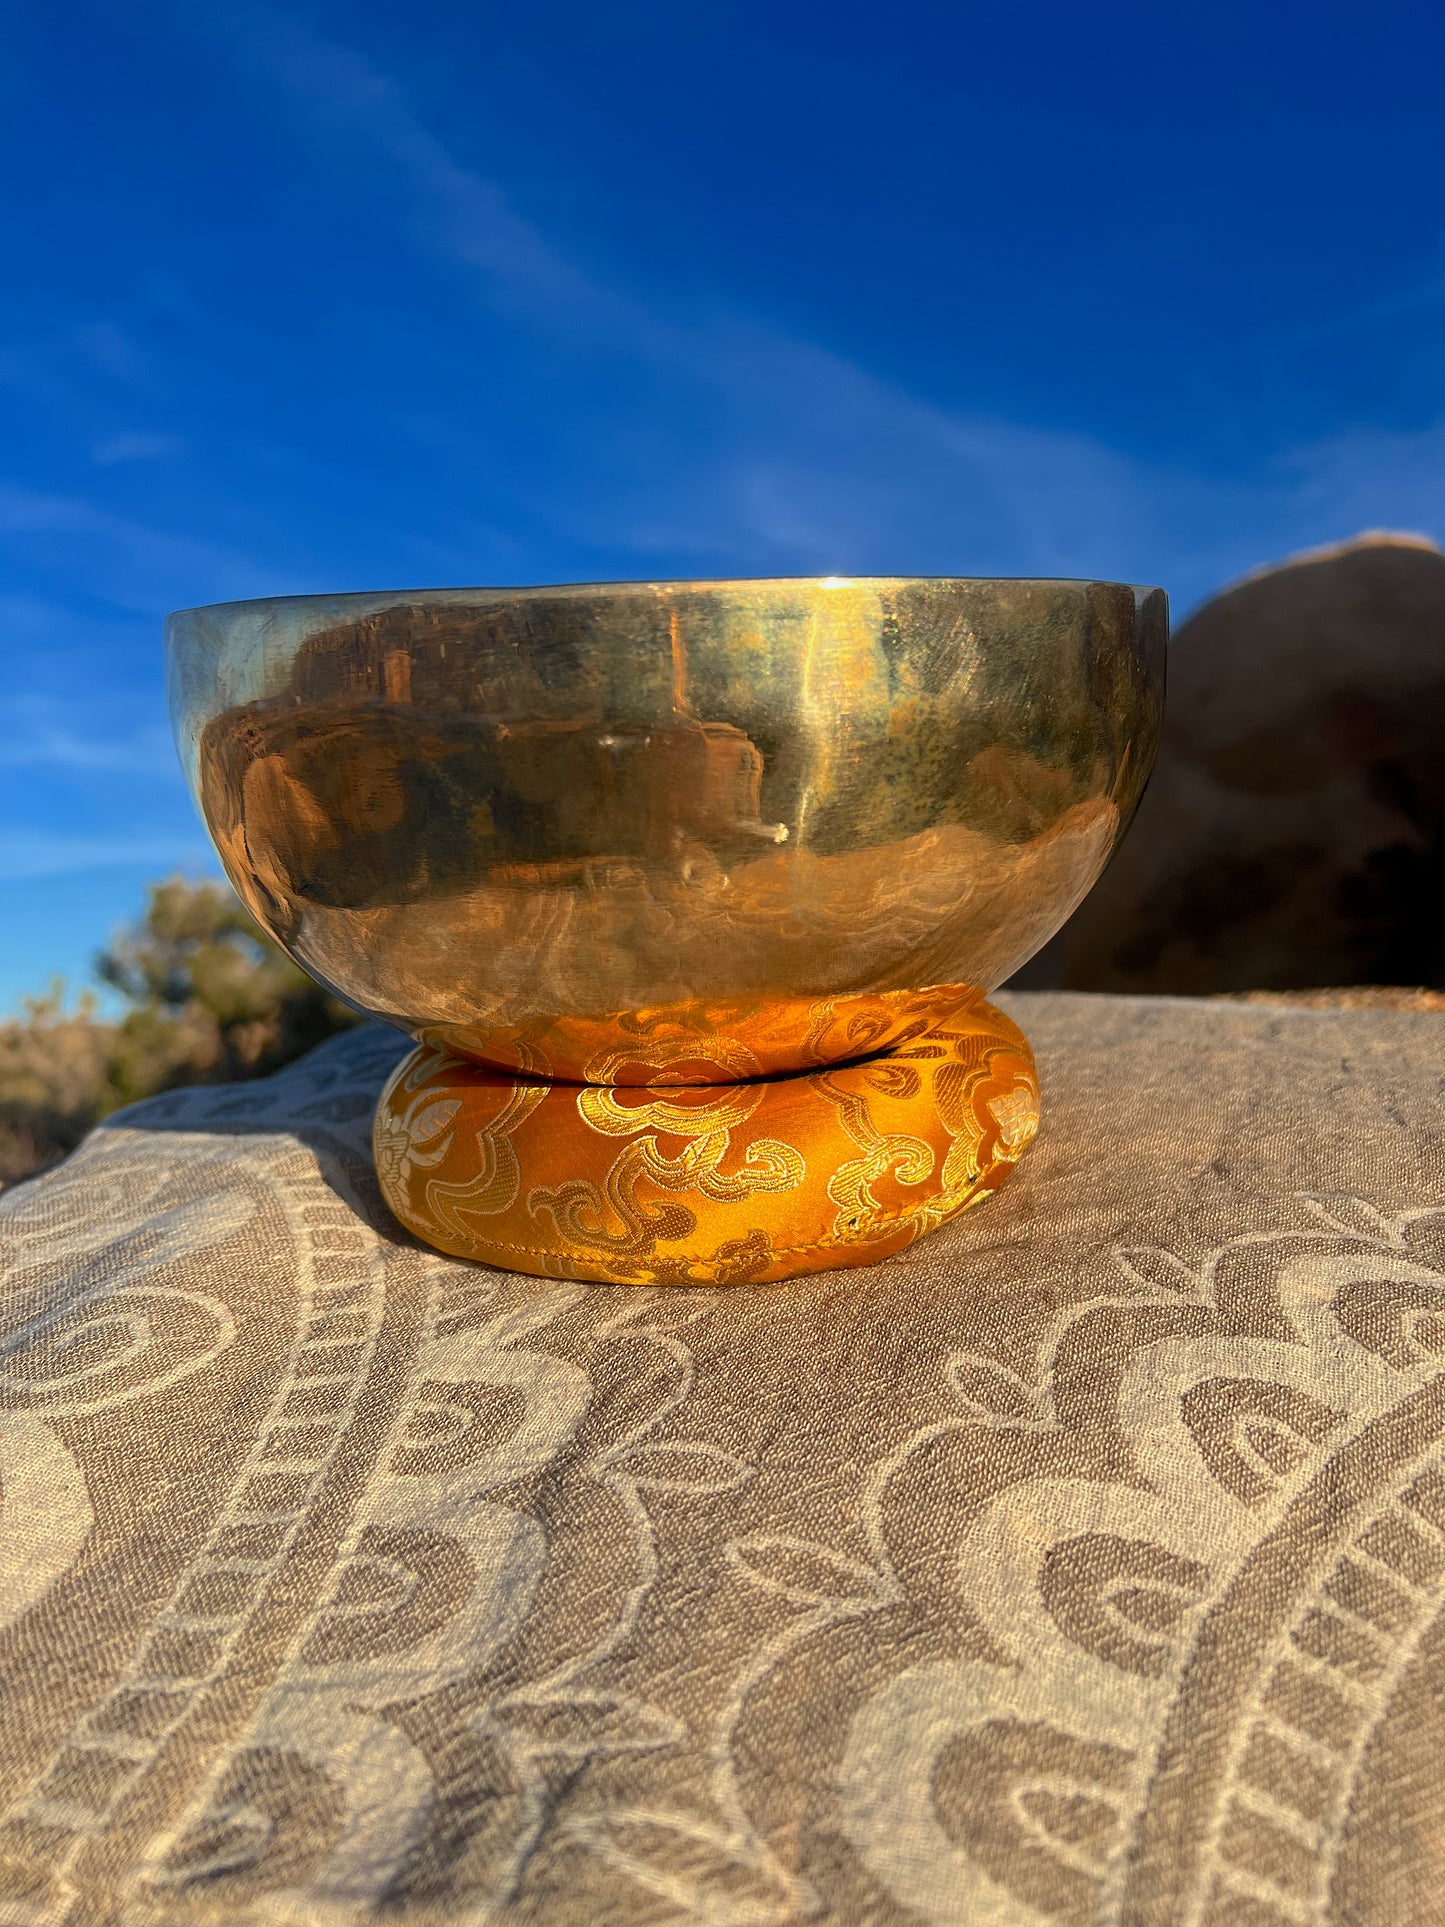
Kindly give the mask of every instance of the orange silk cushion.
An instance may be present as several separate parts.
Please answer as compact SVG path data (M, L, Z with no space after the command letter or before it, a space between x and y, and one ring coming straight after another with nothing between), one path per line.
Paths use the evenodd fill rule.
M374 1141L380 1186L393 1212L415 1235L445 1252L515 1271L623 1283L695 1285L769 1281L808 1271L867 1263L889 1255L988 1195L1012 1168L1038 1128L1038 1093L1032 1053L1019 1028L975 993L961 993L953 1012L868 1061L736 1084L625 1086L534 1082L419 1046L394 1071L377 1108Z
M701 999L592 1016L570 1015L510 1028L483 1021L430 1027L416 1033L417 1040L460 1057L529 1078L609 1085L720 1084L783 1075L878 1054L918 1035L922 1025L949 1020L962 1008L976 1006L982 993L966 986L942 984L920 989L811 998L751 995L725 1000Z

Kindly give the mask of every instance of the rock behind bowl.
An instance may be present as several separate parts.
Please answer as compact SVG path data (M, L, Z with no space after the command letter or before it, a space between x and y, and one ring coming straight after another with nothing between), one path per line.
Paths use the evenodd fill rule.
M833 1063L894 1043L962 988L985 992L1002 982L1054 932L1090 888L1129 822L1153 761L1161 721L1168 604L1160 591L1102 582L861 578L378 593L215 605L168 618L167 651L173 721L188 779L232 881L255 915L302 966L353 1006L466 1056L508 1068L596 1083L715 1082Z

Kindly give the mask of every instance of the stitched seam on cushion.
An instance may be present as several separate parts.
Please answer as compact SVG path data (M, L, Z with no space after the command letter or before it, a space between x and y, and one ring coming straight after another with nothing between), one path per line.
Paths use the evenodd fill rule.
M609 1263L609 1254L555 1246L534 1247L508 1241L488 1240L479 1236L476 1242L486 1244L489 1249L539 1257L564 1257L597 1264ZM786 1247L769 1247L773 1256L780 1257L804 1254L823 1249L866 1249L866 1245L882 1240L844 1240L830 1233L808 1243ZM908 1225L929 1209L949 1208L945 1200L932 1204L919 1204L910 1211L871 1221L876 1226L891 1227ZM716 1262L718 1251L707 1254L688 1254L669 1251L653 1254L670 1262L709 1264ZM951 1195L961 1201L957 1208L963 1208L987 1187L984 1180L1001 1166L995 1165L989 1173L983 1174L964 1192ZM415 1226L426 1222L409 1214L402 1221ZM620 1263L645 1262L649 1260L629 1260L623 1256Z

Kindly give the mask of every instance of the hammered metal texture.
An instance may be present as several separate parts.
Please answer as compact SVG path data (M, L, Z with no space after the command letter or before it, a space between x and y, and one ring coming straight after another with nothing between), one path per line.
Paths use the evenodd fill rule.
M887 1047L930 985L992 990L1046 940L1089 890L1129 821L1151 766L1161 722L1167 605L1162 592L1103 582L866 578L404 592L235 603L176 614L166 628L173 718L188 777L230 877L253 912L302 966L352 1004L454 1053L526 1073L604 1083L620 1056L636 1081L710 1082L796 1070ZM707 1040L702 1060L688 1059L687 1039Z

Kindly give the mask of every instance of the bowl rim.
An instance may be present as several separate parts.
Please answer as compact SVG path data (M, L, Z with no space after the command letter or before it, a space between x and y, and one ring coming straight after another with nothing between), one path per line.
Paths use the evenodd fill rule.
M1167 593L1160 586L1118 578L1010 575L830 574L773 576L644 578L506 585L444 586L311 592L236 599L187 606L168 613L167 622L198 615L219 616L230 612L275 610L285 607L399 603L414 601L527 600L546 596L581 597L627 592L692 593L757 588L832 590L910 585L1019 585L1046 588L1113 588L1130 590L1137 599Z

